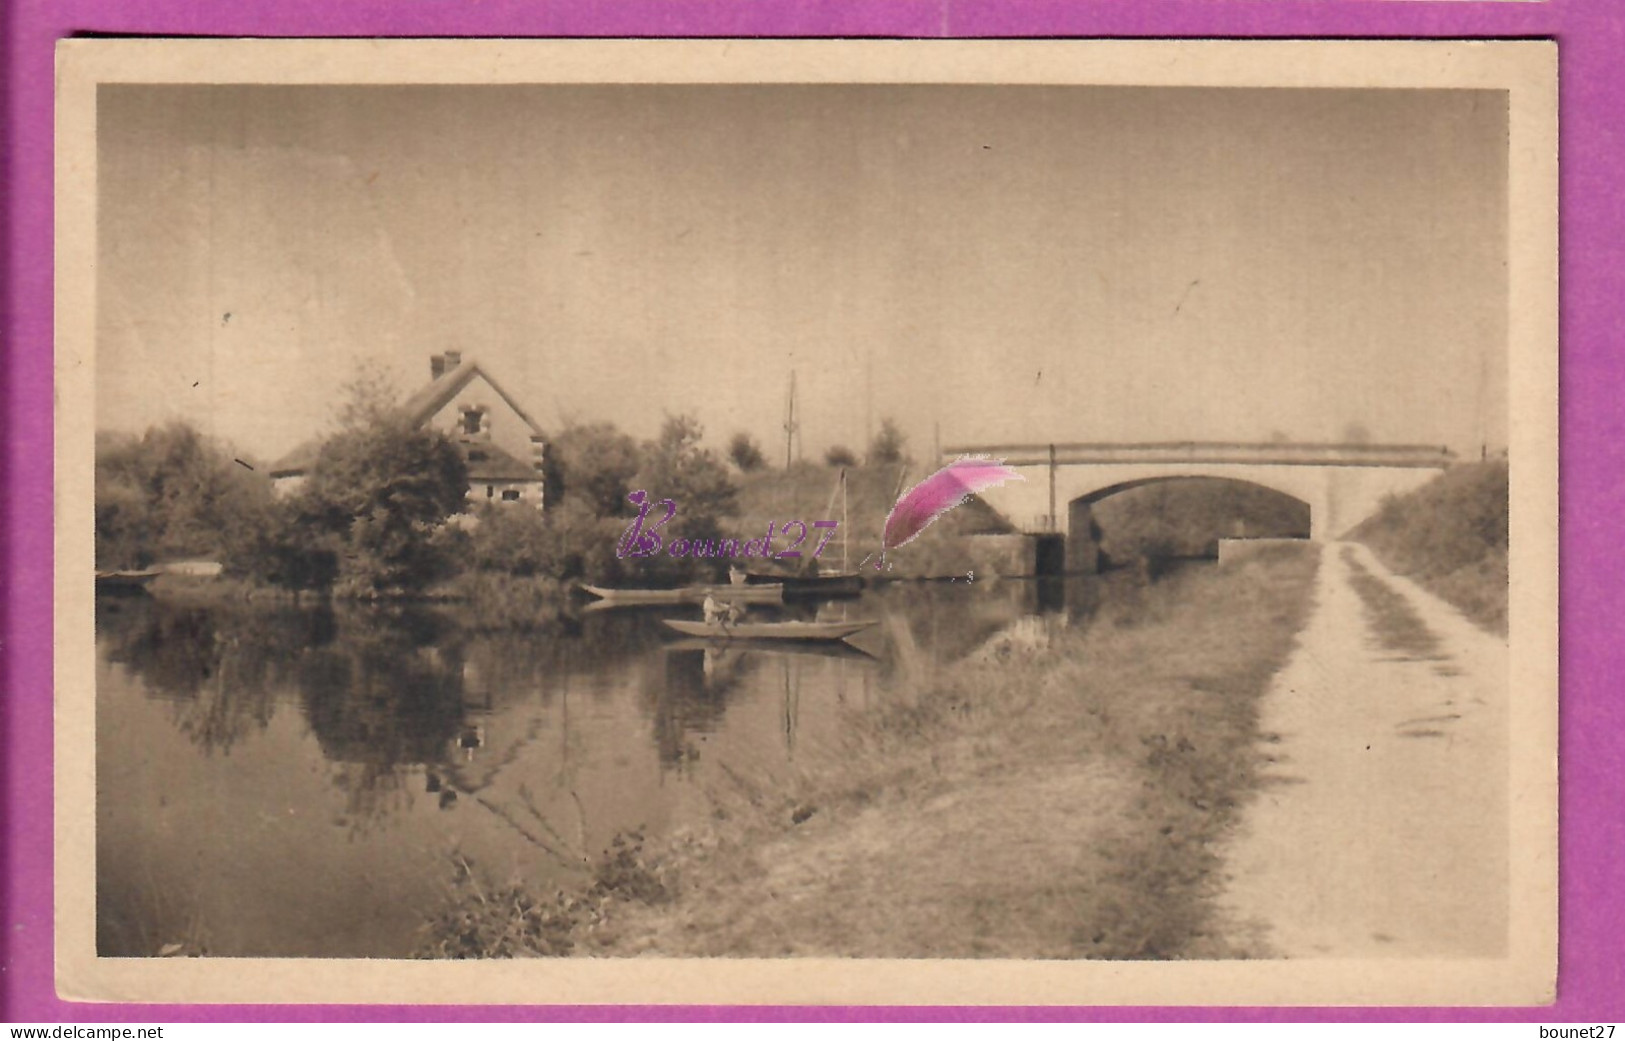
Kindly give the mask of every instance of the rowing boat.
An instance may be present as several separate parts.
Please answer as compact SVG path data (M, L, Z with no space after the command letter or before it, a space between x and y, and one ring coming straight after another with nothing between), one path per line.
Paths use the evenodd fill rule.
M726 640L731 639L753 640L762 639L829 641L843 640L875 624L873 620L845 622L805 622L801 621L720 623L664 619L663 623L668 627L687 636Z
M680 604L699 604L709 595L719 600L736 603L778 603L782 601L784 588L783 584L761 585L701 585L670 589L618 589L595 586L583 583L581 588L607 603L617 605Z

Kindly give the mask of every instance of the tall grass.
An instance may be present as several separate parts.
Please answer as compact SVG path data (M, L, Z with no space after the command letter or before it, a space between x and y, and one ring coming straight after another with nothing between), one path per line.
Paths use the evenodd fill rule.
M1484 629L1506 636L1508 588L1508 464L1504 459L1453 467L1415 492L1387 499L1378 513L1354 529L1348 537L1364 543L1390 568L1411 578L1451 604Z

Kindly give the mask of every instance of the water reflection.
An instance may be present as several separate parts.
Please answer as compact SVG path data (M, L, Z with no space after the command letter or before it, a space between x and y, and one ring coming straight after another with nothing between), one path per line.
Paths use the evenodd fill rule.
M1059 625L1091 618L1106 592L1090 582L909 583L882 587L855 601L753 609L762 618L875 618L881 623L846 645L708 644L677 639L660 625L661 617L697 617L697 609L604 612L549 620L525 632L474 631L452 610L234 604L186 605L150 598L98 601L98 946L103 955L151 955L206 931L210 953L240 955L402 956L410 949L423 906L440 897L447 850L541 881L576 871L619 830L646 827L651 834L703 819L715 809L707 788L745 775L762 785L817 756L840 756L850 728L848 716L974 651L1017 618L1046 612Z

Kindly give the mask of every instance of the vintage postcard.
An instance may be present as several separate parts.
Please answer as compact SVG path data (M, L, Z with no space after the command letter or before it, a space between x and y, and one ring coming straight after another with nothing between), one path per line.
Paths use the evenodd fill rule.
M1527 1005L1552 1001L1556 984L1556 53L1544 42L96 41L58 47L56 979L68 999L172 1002Z

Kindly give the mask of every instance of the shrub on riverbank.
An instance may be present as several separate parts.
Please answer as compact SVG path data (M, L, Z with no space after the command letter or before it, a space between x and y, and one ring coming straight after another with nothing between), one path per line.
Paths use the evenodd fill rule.
M1256 955L1214 905L1221 881L1217 847L1258 783L1257 703L1307 617L1316 558L1307 545L1269 551L1235 567L1181 570L1103 606L1086 628L1051 628L1043 639L947 664L901 660L873 704L844 718L846 741L824 755L804 754L794 777L770 779L727 769L728 785L708 793L715 810L711 827L666 837L639 860L663 882L659 901L622 891L595 903L589 929L571 931L569 953L596 955L756 956L1202 958ZM484 916L546 904L538 898L468 909L483 921L470 948L436 925L424 950L432 956L480 956L493 952L479 937L524 935ZM551 940L499 953L560 954ZM455 905L436 922L465 922Z
M1482 628L1507 635L1508 569L1508 465L1506 459L1453 467L1416 491L1387 499L1378 513L1354 529L1348 536L1367 545L1391 569L1414 580L1455 606Z
M475 867L462 857L454 857L451 895L424 928L425 939L414 956L429 959L463 959L569 955L576 951L580 937L605 922L604 909L614 900L632 900L647 904L661 904L669 895L657 865L652 865L643 852L643 834L639 831L617 836L592 867L590 882L582 892L572 893L560 889L543 896L514 879L503 885L483 884Z

